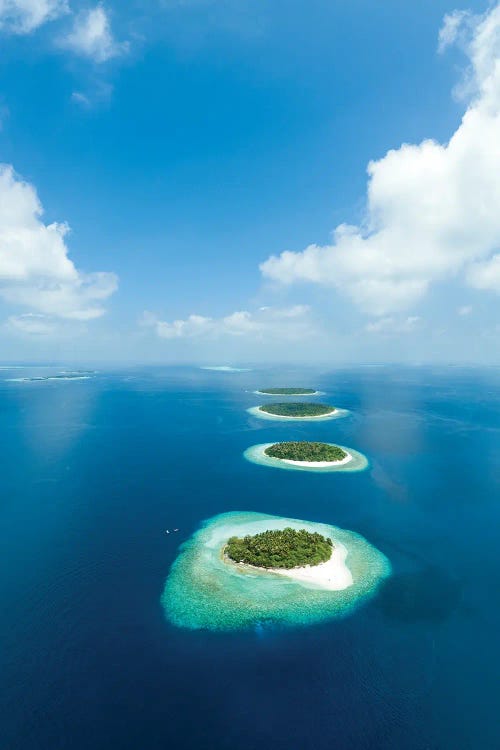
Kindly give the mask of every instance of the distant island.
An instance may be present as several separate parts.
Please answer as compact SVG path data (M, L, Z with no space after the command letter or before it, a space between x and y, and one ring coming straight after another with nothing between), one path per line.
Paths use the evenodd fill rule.
M318 417L332 414L336 411L335 407L325 404L319 404L295 402L281 403L266 404L259 407L260 411L276 416L289 417Z
M204 370L220 372L232 373L247 372L251 371L250 368L239 368L228 366L222 365L224 366L202 366L200 369Z
M223 553L234 562L267 569L292 569L304 566L315 566L328 561L332 557L333 545L332 540L316 532L309 532L305 529L297 530L289 527L279 530L266 530L253 536L247 535L242 538L234 536L229 539Z
M302 441L292 442L282 442L274 444L266 448L264 452L269 457L288 461L312 463L332 463L344 461L350 455L340 447L332 444L319 442Z
M267 388L265 389L260 389L257 393L268 395L283 395L287 396L300 395L314 395L318 393L315 389L305 388Z
M91 379L96 373L95 371L78 371L73 373L67 373L52 375L27 377L9 378L5 380L12 382L24 382L28 383L56 381L77 381Z

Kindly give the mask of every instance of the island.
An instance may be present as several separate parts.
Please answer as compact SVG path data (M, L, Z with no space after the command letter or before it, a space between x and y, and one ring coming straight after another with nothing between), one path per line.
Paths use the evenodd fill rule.
M6 379L10 382L21 382L32 383L56 381L76 381L85 380L93 378L96 373L95 371L80 371L82 372L56 374L56 375L37 376L29 377L12 378Z
M377 593L378 586L391 572L390 564L385 556L360 535L331 525L252 512L229 512L210 518L181 548L168 576L161 601L168 621L178 627L218 631L257 630L280 627L301 626L345 616Z
M328 443L304 441L293 441L289 442L282 442L271 445L264 450L265 454L270 457L289 462L322 465L337 464L342 462L347 463L351 458L348 452L339 446Z
M368 459L361 453L351 448L330 443L307 441L291 441L285 442L258 444L251 446L244 451L244 458L253 463L275 468L324 473L341 471L356 472L365 470L369 465Z
M319 394L315 389L305 388L294 388L286 387L284 388L271 388L261 389L256 393L267 395L271 395L275 396L279 395L284 396L309 395L309 396Z
M269 403L251 407L247 409L247 412L254 417L267 420L276 421L306 421L311 420L324 421L346 417L351 413L348 410L335 407L328 404L321 403L301 402L289 401L291 402L282 402Z
M203 366L199 369L210 371L213 371L226 373L230 373L251 372L250 368L238 368L230 366L223 365L221 366Z
M258 407L260 411L270 415L297 419L298 418L306 418L304 419L316 418L331 415L336 411L335 407L325 404L316 403L290 402L276 403L262 405Z

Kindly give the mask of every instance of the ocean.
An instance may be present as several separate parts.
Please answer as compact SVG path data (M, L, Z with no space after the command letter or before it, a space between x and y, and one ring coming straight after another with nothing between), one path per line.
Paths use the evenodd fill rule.
M0 369L1 470L0 661L0 750L455 750L500 749L499 692L500 656L500 460L500 374L498 369L406 367L316 369L204 370L192 367L65 372L58 368ZM160 601L167 577L181 547L206 520L223 513L254 512L333 525L362 535L391 562L392 572L372 597L340 618L295 627L263 622L250 629L223 632L179 627L170 622ZM254 444L303 439L336 442L362 452L371 462L366 471L319 474L276 469L247 462L242 453ZM259 419L246 411L264 400L254 390L279 385L311 386L325 392L319 399L350 411L344 419L312 422L284 422Z

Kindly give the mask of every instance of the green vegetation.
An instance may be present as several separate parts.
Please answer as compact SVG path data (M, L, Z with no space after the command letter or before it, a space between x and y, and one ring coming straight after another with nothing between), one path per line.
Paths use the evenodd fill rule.
M276 403L263 405L258 408L262 411L276 416L299 417L312 417L330 414L334 412L335 408L327 404L290 402L291 403Z
M306 565L317 565L330 559L333 546L331 539L325 537L316 532L312 533L304 529L296 530L289 527L282 530L267 530L256 535L239 538L235 536L230 538L225 548L226 555L235 562L266 568L280 568L289 569Z
M259 392L264 394L271 395L311 395L316 393L315 389L305 388L267 388L265 389L260 389Z
M271 457L296 461L311 462L330 462L339 461L345 458L347 454L343 449L338 446L319 442L299 441L297 442L285 442L277 443L265 449L265 454Z

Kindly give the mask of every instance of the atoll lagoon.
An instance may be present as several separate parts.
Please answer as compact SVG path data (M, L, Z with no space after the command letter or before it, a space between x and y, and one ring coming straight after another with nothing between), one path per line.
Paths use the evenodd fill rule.
M365 470L369 465L369 461L365 455L349 447L343 446L335 446L335 444L328 444L334 447L340 447L345 453L347 457L342 460L330 463L325 462L299 461L287 460L268 455L266 451L276 445L275 443L265 443L251 446L243 452L244 458L253 463L274 468L297 471L307 471L319 473L325 473L342 471L347 472L357 472Z
M358 534L329 525L250 512L235 512L218 515L207 521L181 548L167 579L161 601L169 621L179 627L220 631L246 630L269 626L302 626L347 615L376 593L378 586L391 572L390 563L384 555ZM300 580L273 572L231 562L223 553L228 541L232 537L242 537L286 528L317 533L332 541L333 548L340 556L336 563L342 583L335 589L311 580Z

